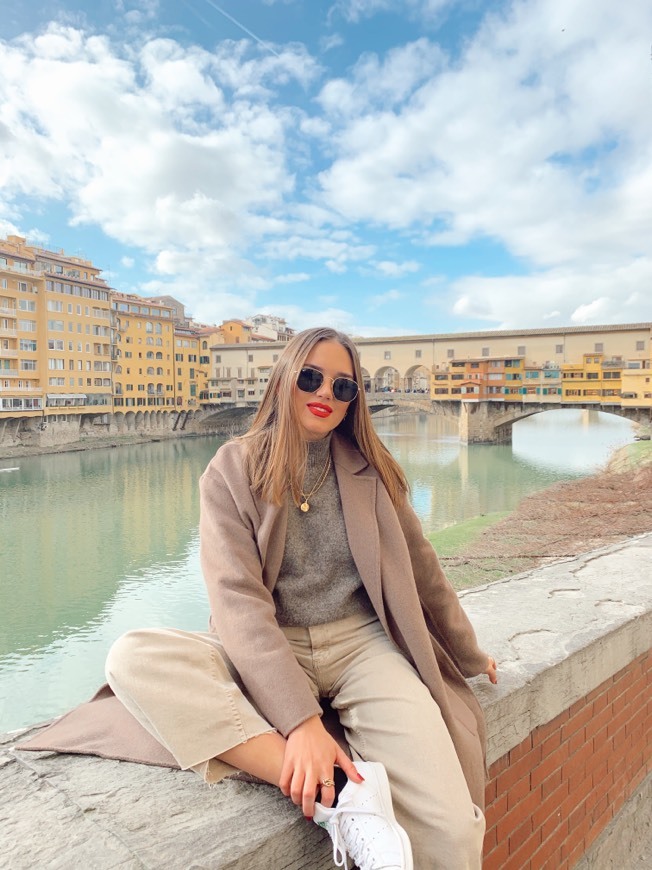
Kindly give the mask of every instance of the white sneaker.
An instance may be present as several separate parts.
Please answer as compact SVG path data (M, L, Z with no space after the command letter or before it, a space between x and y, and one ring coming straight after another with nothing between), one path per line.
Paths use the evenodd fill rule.
M355 766L365 780L361 785L349 780L340 794L337 805L332 808L326 808L318 802L315 803L314 822L327 830L333 842L333 856L336 866L348 869L347 854L361 870L413 870L412 852L407 834L397 822L393 810L388 779L384 766L376 762L356 762Z

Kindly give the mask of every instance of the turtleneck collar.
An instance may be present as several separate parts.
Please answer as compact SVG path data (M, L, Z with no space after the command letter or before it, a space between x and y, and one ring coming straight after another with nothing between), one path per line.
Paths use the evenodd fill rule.
M307 462L306 466L307 470L317 467L322 468L325 462L330 449L332 433L330 433L322 439L307 441Z

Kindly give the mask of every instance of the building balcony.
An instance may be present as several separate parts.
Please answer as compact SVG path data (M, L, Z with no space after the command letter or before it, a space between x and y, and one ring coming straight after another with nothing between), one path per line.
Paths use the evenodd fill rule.
M19 373L17 369L8 369L0 368L0 379L11 377L18 377Z
M10 348L0 348L0 358L18 358L19 353L18 349Z
M0 315L3 315L15 318L17 317L17 309L14 307L10 307L0 306Z
M0 327L0 336L4 336L15 337L17 336L17 329L13 328Z
M13 385L10 387L5 387L0 384L0 392L21 393L43 393L43 388L37 385L31 386L23 386Z

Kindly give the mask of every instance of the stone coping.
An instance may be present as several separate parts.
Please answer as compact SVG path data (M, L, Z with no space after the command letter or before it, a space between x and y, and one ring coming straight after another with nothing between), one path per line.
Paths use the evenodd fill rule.
M112 868L224 868L228 870L319 870L333 866L330 842L324 831L311 824L274 787L229 781L209 790L196 774L88 757L37 753L13 753L13 746L25 731L0 737L0 826L3 830L3 850L11 870L28 870L36 866ZM489 764L525 739L531 730L555 717L648 649L652 635L652 534L647 534L461 593L463 603L476 628L480 642L499 660L499 684L493 687L485 677L471 681L487 715Z
M492 763L522 741L537 726L545 724L650 648L652 636L652 533L647 533L628 540L460 593L463 604L473 623L480 642L499 662L499 684L492 687L485 678L476 678L471 683L486 713L488 729L488 764Z

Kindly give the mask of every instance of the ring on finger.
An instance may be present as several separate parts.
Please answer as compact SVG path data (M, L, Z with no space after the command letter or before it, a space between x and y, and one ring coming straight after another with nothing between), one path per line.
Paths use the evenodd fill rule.
M319 783L323 787L334 787L335 784L333 779L331 778L326 778Z

